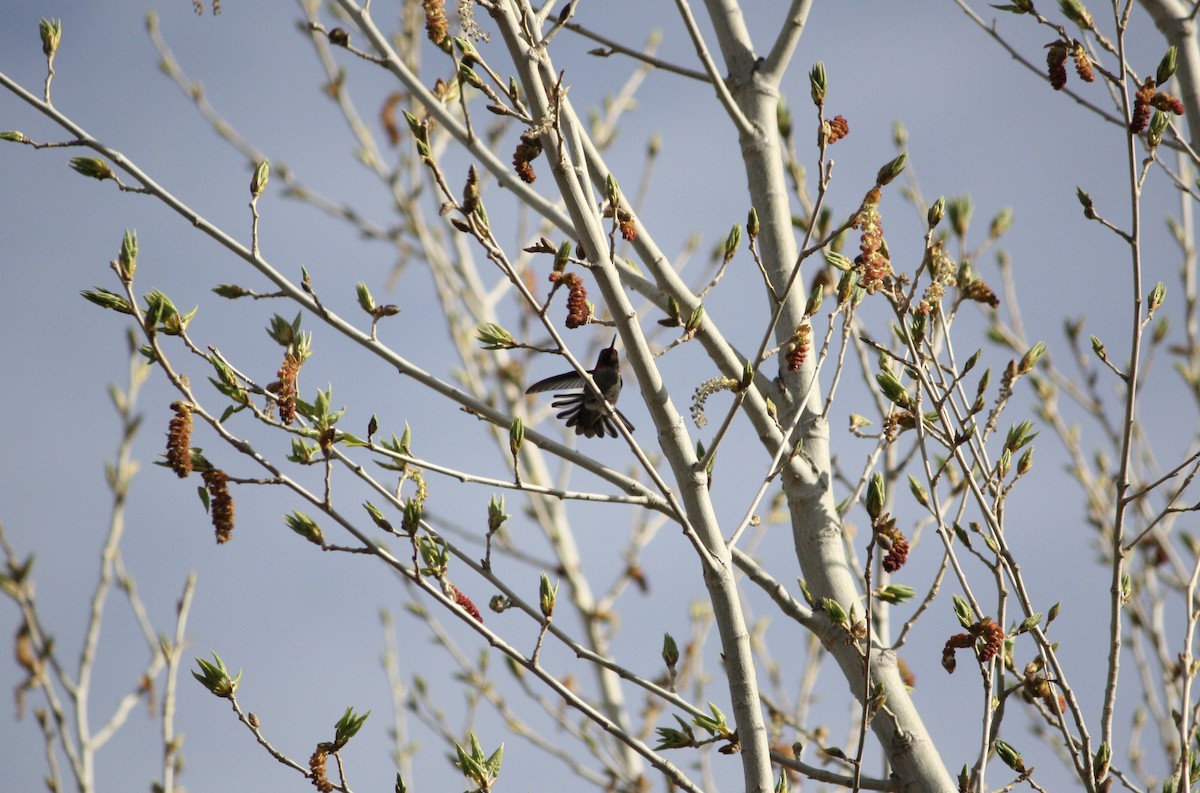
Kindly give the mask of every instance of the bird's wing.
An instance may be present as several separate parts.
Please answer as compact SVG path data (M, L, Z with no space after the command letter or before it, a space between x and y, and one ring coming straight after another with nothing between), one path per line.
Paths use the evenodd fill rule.
M528 394L562 389L581 388L585 387L585 381L577 372L569 372L546 378L535 383L527 388L526 393Z

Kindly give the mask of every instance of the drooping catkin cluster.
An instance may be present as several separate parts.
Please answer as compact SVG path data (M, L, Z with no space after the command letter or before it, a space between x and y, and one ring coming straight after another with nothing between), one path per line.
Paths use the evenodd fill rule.
M820 131L819 136L824 138L827 145L831 145L848 136L849 132L849 127L847 119L841 115L836 115L834 118L827 121ZM817 144L820 145L820 139Z
M231 535L234 525L234 503L228 487L228 475L221 469L211 469L203 473L204 482L210 497L210 512L218 544L223 544L231 539Z
M445 595L450 598L461 608L480 623L483 622L481 613L471 599L463 593L454 585L448 581L443 579L442 584Z
M637 235L636 225L633 218L632 214L626 210L620 209L617 214L618 226L625 241L632 242L636 241Z
M982 303L994 308L999 306L999 299L992 288L984 280L977 278L962 281L959 285L960 291L964 298L976 302Z
M444 0L423 0L423 7L425 15L427 36L431 42L438 46L442 46L448 35L449 26L444 7Z
M884 253L883 242L883 233L879 211L880 189L877 185L867 193L860 209L856 216L854 226L861 230L860 247L861 254L856 258L855 263L862 288L869 294L873 294L884 286L884 280L893 274L889 259Z
M796 328L789 341L786 356L788 372L798 372L803 365L811 346L811 325L804 321Z
M910 550L910 546L905 536L896 526L896 519L885 513L877 520L875 528L875 539L878 545L888 551L882 562L883 569L889 573L895 573L905 564Z
M1093 64L1084 47L1078 40L1067 42L1059 40L1047 45L1047 59L1048 76L1052 87L1056 90L1061 90L1065 87L1068 77L1066 64L1068 57L1073 60L1076 73L1084 82L1091 83L1095 78Z
M709 422L704 412L707 399L715 393L727 390L732 391L737 389L740 384L737 379L726 377L716 377L703 382L694 391L690 412L694 423L697 428L702 428Z
M328 745L321 742L316 748L309 761L309 767L313 785L321 793L331 793L335 788L328 778L326 769Z
M297 381L298 373L303 362L302 358L290 349L285 355L277 376L277 385L276 396L280 421L286 425L291 425L295 420L296 413Z
M1136 90L1130 126L1131 132L1138 134L1145 130L1151 117L1152 111L1150 101L1154 93L1155 84L1152 77L1147 77L1145 82Z
M1077 75L1085 82L1090 83L1094 82L1095 78L1094 70L1091 60L1082 44L1075 40L1072 50L1072 57L1074 62Z
M1067 77L1066 62L1068 55L1068 51L1064 42L1056 41L1048 45L1047 60L1048 74L1051 85L1055 90L1060 90L1066 85Z
M521 137L513 156L513 164L515 171L522 181L531 185L536 179L536 174L531 163L542 153L542 145L536 136L527 131Z
M591 308L588 302L586 289L582 278L578 274L551 272L551 281L557 281L568 288L566 327L573 329L588 323L591 318Z
M1135 135L1145 131L1150 122L1153 110L1156 109L1176 115L1184 115L1185 107L1181 99L1163 91L1157 90L1157 83L1154 77L1148 76L1135 93L1133 110L1131 116L1130 129Z
M176 401L169 406L175 411L175 416L170 420L167 436L166 462L179 478L185 478L192 472L193 466L190 445L190 437L193 426L192 416L190 407L186 402Z
M1002 628L989 617L985 617L981 620L971 625L966 633L953 634L945 643L942 653L942 664L948 673L954 673L956 666L955 649L974 647L979 663L987 663L1003 650L1005 634Z

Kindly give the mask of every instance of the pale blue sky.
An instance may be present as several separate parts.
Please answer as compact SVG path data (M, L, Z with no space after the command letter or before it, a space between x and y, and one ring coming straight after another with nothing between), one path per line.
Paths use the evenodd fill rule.
M1114 219L1124 217L1120 139L1111 128L1016 65L950 2L911 3L817 2L787 84L803 158L813 162L807 69L821 59L829 74L828 112L848 117L852 134L832 150L837 163L831 200L839 215L854 210L879 166L893 157L892 121L907 126L911 164L927 198L972 194L980 228L1002 207L1014 207L1015 223L1005 242L1020 282L1028 335L1062 351L1061 319L1087 315L1088 332L1126 338L1128 263L1109 235L1082 218L1073 191L1081 184ZM140 289L161 288L183 309L199 304L204 339L268 375L280 352L261 332L273 310L293 317L288 307L214 301L207 290L224 281L262 289L263 281L157 202L78 177L66 165L77 150L43 150L0 144L0 268L6 288L0 326L6 454L0 455L0 520L19 551L36 551L39 604L67 659L74 658L109 503L102 472L117 443L117 427L104 387L125 377L124 321L81 300L80 289L117 286L108 267L126 227L137 228L141 244ZM124 558L157 625L166 630L184 577L195 569L200 578L189 630L192 656L214 649L246 674L242 694L272 740L302 762L348 704L375 713L348 755L351 785L376 791L392 784L385 729L390 720L377 614L384 606L398 613L410 594L378 565L318 552L291 536L278 516L301 505L277 492L239 488L236 542L216 548L193 488L155 465L175 394L155 375L146 386ZM89 132L115 147L212 221L248 239L247 166L200 119L174 84L160 73L143 26L145 3L113 0L104 4L25 2L0 6L0 70L36 93L45 74L36 28L40 16L61 17L65 27L53 90L55 104ZM386 194L353 159L343 121L317 87L323 78L292 2L225 2L222 15L195 17L187 0L157 5L163 32L181 63L243 135L314 187L384 225L389 222ZM643 219L669 252L699 231L704 254L746 215L747 203L734 136L705 87L665 73L650 74L610 156L627 190L636 184L647 138L660 132L665 144ZM281 200L275 183L263 199L263 253L292 277L307 265L329 303L352 314L354 281L365 280L382 300L405 308L384 334L418 364L436 372L447 350L425 273L410 269L396 292L384 291L394 255L301 204ZM1048 432L1039 443L1039 481L1010 517L1043 606L1064 601L1064 619L1077 618L1067 640L1098 642L1103 583L1088 591L1079 582L1101 581L1076 492L1058 473L1061 460ZM343 343L318 330L317 353L301 381L308 392L330 381L351 431L361 432L373 411L390 431L412 422L420 449L460 457L483 437L472 420L426 396ZM190 676L181 680L178 728L186 734L184 785L192 791L280 789L304 783L270 760ZM941 642L956 626L941 604L906 651L919 676L916 698L953 772L974 755L962 725L978 723L979 683L966 668L950 679L937 666ZM658 573L650 597L628 596L630 633L618 645L631 667L654 674L660 632L686 633L686 605L703 592L685 543L668 531L651 551ZM580 21L636 45L655 27L663 31L662 57L694 66L694 54L670 3L594 2L581 4ZM154 729L139 711L100 759L100 787L142 790L157 773ZM104 714L146 655L119 596L112 597L93 714ZM762 297L749 259L738 259L745 272L729 276L708 307L743 347L757 342ZM586 108L620 86L631 66L582 55L592 44L563 36L573 54L560 56L577 107ZM0 761L10 790L37 790L44 768L34 726L0 718ZM485 745L505 738L510 753L506 790L542 790L566 772L502 731L492 718ZM1148 280L1172 281L1179 265L1161 218L1177 209L1161 184L1151 189L1146 212ZM580 508L576 525L603 582L618 570L625 524ZM897 267L915 268L923 225L893 189L883 204L885 230ZM445 660L406 619L405 672L427 669L452 713L462 698L441 675ZM341 54L362 113L372 123L389 83L380 70ZM47 121L8 93L0 93L0 129L18 129L37 141L63 138ZM412 789L452 789L460 783L427 735ZM471 490L461 511L445 505L460 493L448 480L432 481L432 504L461 522L481 519L488 493ZM834 452L856 471L870 448L843 432L850 403L834 416ZM1143 74L1153 70L1164 47L1138 15L1132 60ZM727 477L726 521L740 519L750 478L718 462L717 481ZM682 405L705 374L685 355L667 368ZM1040 63L1048 36L1004 17L1028 57ZM783 4L761 0L744 4L752 29L765 36ZM831 679L822 701L843 724L842 683ZM10 636L19 624L14 609L0 606L0 636ZM1162 415L1173 402L1167 393L1148 395L1146 411ZM9 688L17 667L0 652L0 688ZM651 428L643 407L622 405L635 426ZM479 650L473 634L451 628L469 655ZM479 465L503 476L503 459L489 454ZM1019 714L1008 727L1032 749ZM616 443L599 455L627 466ZM1043 781L1064 780L1047 756ZM908 582L919 589L928 579L926 564ZM780 580L796 576L781 552ZM1080 680L1095 681L1098 668L1079 667ZM201 445L228 460L211 435ZM1107 95L1096 85L1086 93L1102 105ZM985 257L978 270L993 278L994 263ZM1095 718L1098 696L1083 697ZM724 702L719 682L706 695ZM444 435L420 429L434 420Z

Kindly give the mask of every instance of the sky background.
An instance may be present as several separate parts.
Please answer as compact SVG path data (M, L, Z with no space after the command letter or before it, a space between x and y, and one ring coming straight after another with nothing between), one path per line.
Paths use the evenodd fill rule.
M161 288L184 310L201 304L195 331L266 382L278 364L280 350L262 332L273 312L295 316L287 305L213 300L210 288L228 281L263 290L263 280L154 200L79 177L66 166L76 149L0 146L0 265L6 296L0 314L0 406L7 418L0 466L0 522L19 553L36 552L39 606L66 659L75 659L111 502L102 474L118 443L118 425L104 389L125 382L127 323L78 297L93 285L118 288L109 268L125 228L137 228L140 242L139 291ZM1028 336L1066 358L1061 321L1086 315L1087 329L1119 347L1127 335L1128 261L1109 234L1083 219L1074 195L1078 184L1117 219L1125 216L1121 137L1111 127L1019 66L950 2L844 2L816 3L784 90L793 109L802 161L815 162L807 70L820 59L829 73L828 113L847 116L852 134L836 146L832 206L840 217L856 208L879 166L894 157L893 122L907 128L910 165L926 197L972 195L977 242L997 210L1013 207L1015 223L1003 243L1013 260ZM374 713L347 755L352 787L376 791L392 783L386 728L391 724L379 613L398 614L404 674L426 673L447 712L462 712L444 657L417 621L402 615L411 594L379 565L318 551L288 533L279 516L303 504L277 490L238 487L235 542L216 548L194 487L155 465L175 394L157 372L145 386L124 556L155 625L166 631L188 571L199 575L187 657L216 652L246 675L239 695L277 745L302 762L348 704ZM38 95L46 68L36 31L40 16L62 18L64 31L53 87L54 104L94 136L116 148L211 221L248 241L247 164L199 118L175 84L158 70L141 1L100 4L24 2L0 5L0 70ZM319 88L324 79L293 2L225 2L221 16L196 16L186 0L153 5L179 62L243 136L312 187L386 226L390 221L387 194L354 158L344 120ZM734 133L704 85L657 71L649 75L608 156L627 192L638 183L650 135L664 139L642 218L669 254L702 235L694 269L749 208ZM353 283L361 280L404 312L384 327L383 339L428 371L447 376L449 346L426 271L412 265L389 293L395 250L369 242L305 204L281 200L275 180L261 202L263 254L291 278L308 266L328 304L355 317ZM1106 587L1082 513L1082 497L1061 472L1063 458L1047 432L1038 445L1038 479L1012 507L1008 525L1041 609L1064 603L1063 643L1102 647ZM417 453L504 477L502 456L477 451L485 436L477 423L319 328L315 356L301 375L304 394L331 382L348 431L362 433L373 412L386 433L414 425ZM186 677L180 681L178 729L186 734L184 785L191 791L276 789L304 784L256 747L225 706ZM981 687L969 668L950 678L937 667L941 644L957 625L941 600L905 650L919 677L914 696L952 772L973 757ZM657 675L662 631L686 636L688 604L704 594L687 543L667 530L650 550L651 593L626 595L627 629L616 645L623 663ZM580 4L579 22L636 47L658 29L663 58L696 68L695 53L671 4L596 0ZM139 675L146 653L121 596L113 594L101 644L93 713L100 720ZM103 789L143 789L158 774L154 725L140 709L101 755L96 778ZM754 266L743 253L707 307L743 350L758 342L763 301ZM633 67L627 60L588 58L593 43L563 33L557 58L581 112L620 88ZM629 516L572 507L574 526L598 582L618 574ZM0 717L0 760L10 790L38 790L45 766L34 723ZM485 747L507 740L507 790L560 788L567 772L511 736L493 718L483 720ZM1177 207L1158 174L1146 201L1148 283L1175 279L1179 261L1162 220ZM726 523L740 519L765 459L749 444L718 471L714 491ZM895 266L911 271L919 262L923 222L893 189L881 209ZM377 110L392 85L383 71L338 52L360 112L378 134ZM431 480L431 505L453 519L479 526L490 491ZM1149 391L1143 407L1167 461L1182 453L1191 435L1170 426L1177 393ZM868 404L851 387L832 417L834 454L856 473L872 446L845 433L846 416ZM37 141L64 139L48 120L8 93L0 93L0 129L18 129ZM423 744L410 789L454 789L463 782L418 729ZM686 348L663 365L680 407L709 370ZM1135 13L1129 58L1140 73L1151 73L1165 49L1146 19ZM743 4L760 49L767 48L784 4L762 0ZM1000 20L1027 58L1042 64L1048 35L1006 15ZM1099 713L1100 650L1091 665L1075 652L1077 680L1093 721ZM782 528L762 546L785 584L797 575ZM649 444L651 423L645 409L627 396L621 406ZM921 590L938 555L932 542L906 582ZM1043 753L1038 775L1052 790L1067 779L1061 765ZM254 474L209 436L195 442L245 476ZM830 722L845 725L842 683L830 677ZM440 615L467 655L480 652L475 635ZM777 659L802 650L795 630L779 627ZM960 351L982 345L982 321L968 317ZM610 442L595 454L622 469L630 464L622 445ZM10 653L0 654L0 689L20 679ZM1022 750L1035 751L1018 713L1007 727ZM20 624L14 607L0 607L0 635L11 636ZM570 336L581 358L606 334ZM376 20L388 26L394 4L375 3ZM993 258L976 263L984 278L996 279ZM703 696L726 702L719 679ZM1084 93L1103 106L1104 89L1092 85ZM537 378L562 365L533 362Z

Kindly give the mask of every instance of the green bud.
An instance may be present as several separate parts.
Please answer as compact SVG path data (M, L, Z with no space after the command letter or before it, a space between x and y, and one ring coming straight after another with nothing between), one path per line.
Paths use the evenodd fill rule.
M478 328L476 338L482 344L484 349L495 350L514 348L517 343L514 337L503 327L494 323L486 323Z
M524 439L524 429L522 420L518 417L513 420L510 427L509 438L509 446L511 455L516 458L519 452Z
M402 517L402 531L409 536L415 535L423 518L423 506L421 502L414 498L410 498L403 504ZM444 564L447 560L442 557L441 562Z
M26 142L28 139L19 131L12 130L10 131L0 131L0 141L16 142L21 143Z
M364 502L363 506L366 510L373 521L379 528L390 533L394 531L392 524L386 518L381 510L376 506L370 502Z
M909 478L910 490L915 499L924 507L929 508L928 493L922 484L910 473Z
M223 698L232 698L242 676L241 670L236 677L231 678L227 669L219 655L212 651L216 663L207 661L201 658L196 659L201 671L200 672L192 671L193 676L213 694Z
M1094 772L1096 781L1100 781L1107 775L1111 758L1111 748L1108 742L1102 742L1096 752L1094 758Z
M1089 11L1085 7L1080 0L1059 0L1060 11L1072 22L1085 29L1091 29L1095 26Z
M120 313L130 315L134 313L131 305L127 299L115 293L97 286L94 290L85 290L80 293L87 300L103 308L116 311Z
M39 24L39 31L44 55L48 58L52 59L57 51L61 38L62 32L62 25L61 20L54 20L42 18Z
M540 574L539 589L539 604L542 614L547 620L552 617L556 603L558 584L551 586L548 576L544 572Z
M560 273L564 271L571 257L571 243L565 240L560 246L555 256L554 265L554 271Z
M673 637L669 633L665 633L664 636L661 654L664 661L668 668L673 669L677 663L680 656L677 644Z
M777 126L781 137L787 139L791 137L793 128L792 116L790 110L781 99L777 105L776 114Z
M901 153L878 170L876 182L880 187L888 184L896 178L904 169L906 163L907 153Z
M123 281L132 281L136 270L138 251L138 245L136 231L131 232L126 228L118 258L118 271Z
M747 234L752 242L757 237L761 229L760 221L756 209L752 207L749 212L746 226Z
M1004 448L1015 453L1033 440L1039 434L1033 431L1033 422L1028 420L1024 420L1012 426L1008 432L1005 443Z
M235 284L221 284L211 290L216 294L227 299L236 299L254 294L251 290L239 286Z
M1156 85L1161 87L1172 77L1176 70L1178 51L1176 45L1171 45L1164 55L1157 68L1156 75Z
M1016 631L1017 634L1026 633L1031 630L1039 624L1043 617L1042 613L1038 612L1025 618L1018 627Z
M829 251L824 251L824 256L828 264L842 272L848 272L853 269L853 262L846 256L840 253Z
M927 328L928 319L926 314L917 314L913 319L911 326L911 337L914 342L919 345L924 341Z
M883 395L900 408L907 409L912 405L912 398L896 376L891 371L885 370L878 373L875 378Z
M725 242L723 258L723 264L727 264L735 255L740 244L741 238L741 225L734 225L731 229Z
M1018 372L1023 375L1029 373L1036 365L1045 352L1046 348L1044 342L1036 342L1023 356L1018 366Z
M376 307L374 298L365 282L360 281L356 285L356 291L358 303L363 310L368 313L373 312Z
M844 627L848 626L848 618L846 612L836 601L829 598L822 598L822 609L834 624Z
M749 388L753 381L755 371L752 362L747 360L744 365L741 379L740 379L738 389L743 390Z
M1153 113L1147 131L1148 142L1151 148L1156 147L1160 144L1165 133L1169 126L1169 117L1160 110L1156 109Z
M877 520L882 513L886 497L886 486L882 474L878 472L874 472L869 482L867 491L865 504L868 514L873 521Z
M940 196L934 204L929 209L927 213L927 221L930 229L936 228L943 218L945 214L946 204L945 196Z
M814 316L819 310L824 297L824 283L819 283L809 298L806 305L805 314L806 318Z
M1019 752L1009 744L1002 740L996 740L996 752L998 757L1013 770L1019 773L1024 773L1026 769Z
M1089 194L1081 188L1077 186L1076 191L1077 198L1084 210L1084 214L1087 219L1096 219L1097 216L1094 207L1093 200Z
M621 197L621 192L618 183L613 175L609 174L605 180L605 193L608 203L615 208L619 204Z
M875 594L878 599L886 603L895 605L896 604L902 603L915 597L917 593L912 587L899 584L892 583L878 589Z
M995 239L1003 235L1012 226L1013 214L1011 208L1006 207L999 211L992 221L989 231L990 238Z
M284 516L285 522L292 531L316 545L320 546L324 544L323 534L319 526L312 518L297 510L293 510L293 514Z
M836 293L839 305L845 304L853 297L857 297L856 284L857 278L852 271L844 271L840 277L836 289Z
M498 498L493 494L488 506L488 532L493 533L499 529L510 516L505 513L505 501L503 497Z
M332 751L337 751L344 747L349 740L357 734L363 724L370 715L370 711L360 716L354 713L353 708L349 707L335 725L335 737Z
M476 88L482 88L483 82L477 73L464 62L460 62L458 72L458 76L459 80L468 84Z
M961 239L967 235L971 216L973 212L973 205L970 195L952 198L948 203L947 211L954 234Z
M71 160L69 164L71 168L82 175L100 180L111 179L115 178L114 172L104 161L93 157L76 157Z
M975 622L972 611L968 602L961 596L954 594L952 598L955 614L962 627L966 628L970 628Z
M257 166L250 185L250 192L253 198L259 197L263 192L269 180L270 170L269 159L264 158Z
M1018 476L1023 476L1031 469L1033 460L1033 449L1031 448L1024 453L1019 460L1017 466L1017 472Z
M826 94L827 81L825 67L822 61L818 61L812 68L809 73L810 85L810 95L815 105L819 107L823 106Z

